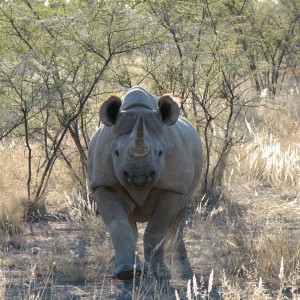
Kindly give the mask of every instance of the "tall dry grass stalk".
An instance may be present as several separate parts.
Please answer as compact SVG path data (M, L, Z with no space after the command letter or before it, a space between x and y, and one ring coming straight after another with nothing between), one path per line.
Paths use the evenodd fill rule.
M82 195L79 191L74 191L71 196L69 195L65 192L66 201L67 213L64 215L68 218L73 221L81 221L89 219L92 216L96 217L97 211L96 205L95 203L90 197L89 193L87 192L86 195ZM89 189L88 185L88 181L86 181L86 190L88 191Z
M289 142L281 141L273 136L273 134L268 134L264 132L255 132L253 142L246 147L247 156L246 161L249 171L249 178L261 181L266 181L275 185L276 186L281 186L284 184L296 186L300 184L300 144Z
M2 270L0 268L0 299L5 299L6 290L6 286L7 282L6 277Z
M24 217L27 209L26 204L26 188L24 183L25 181L26 175L24 171L24 159L21 159L24 155L22 147L11 143L5 146L1 145L0 150L0 223L0 237L7 243L11 243L11 236L15 236L19 234L21 230Z
M19 223L27 217L35 207L53 215L62 215L68 212L70 200L74 202L72 213L75 213L76 208L83 211L80 203L82 196L78 193L74 192L75 181L70 170L61 160L57 159L56 164L52 171L52 176L50 176L47 187L43 196L37 203L28 199L28 154L22 140L15 138L16 139L1 141L0 146L0 221L2 224ZM41 174L40 158L43 154L43 149L37 144L33 144L34 155L32 158L32 170L30 184L31 198L33 199ZM72 193L74 199L65 198ZM87 207L88 210L93 208ZM77 210L77 215L80 213Z

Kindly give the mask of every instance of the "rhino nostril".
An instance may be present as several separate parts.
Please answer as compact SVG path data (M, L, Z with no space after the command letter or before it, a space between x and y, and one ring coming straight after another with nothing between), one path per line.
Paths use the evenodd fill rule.
M132 177L131 179L127 171L123 171L123 176L127 181L129 184L132 183Z
M154 171L153 170L147 178L147 181L150 182L153 180L156 175L156 172Z

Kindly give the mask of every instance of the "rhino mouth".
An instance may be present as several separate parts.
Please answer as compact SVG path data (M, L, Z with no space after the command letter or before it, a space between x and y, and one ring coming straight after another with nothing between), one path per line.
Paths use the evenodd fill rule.
M153 178L150 176L136 176L132 178L132 184L135 186L139 187L143 186L152 182Z
M139 188L140 188L151 185L151 184L155 183L156 176L156 172L153 170L144 174L130 174L126 171L123 171L123 179L126 184Z

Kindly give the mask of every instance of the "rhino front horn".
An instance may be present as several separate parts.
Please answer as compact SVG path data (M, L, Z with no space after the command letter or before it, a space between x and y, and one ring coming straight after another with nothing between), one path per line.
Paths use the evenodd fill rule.
M130 148L130 152L133 156L140 157L146 156L150 151L150 147L148 142L147 141L147 137L148 135L143 119L144 118L140 115L134 127L130 136L131 140Z

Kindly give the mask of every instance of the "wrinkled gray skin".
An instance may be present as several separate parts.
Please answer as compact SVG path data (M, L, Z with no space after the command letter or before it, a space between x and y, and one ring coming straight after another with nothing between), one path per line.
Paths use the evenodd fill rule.
M136 263L136 273L140 273L142 268L139 258L135 256L137 237L136 222L148 222L144 235L144 255L146 268L151 270L157 279L166 279L170 277L170 273L164 261L166 240L171 239L176 241L173 255L174 265L181 269L182 275L191 276L191 271L183 238L183 230L187 206L200 179L202 159L202 148L198 133L190 123L179 115L179 108L170 96L165 95L158 99L140 87L136 87L129 90L122 100L115 96L111 96L102 106L100 112L101 126L90 143L88 158L88 169L91 189L99 211L110 233L115 252L115 267L113 277L126 280L133 277L135 261Z

